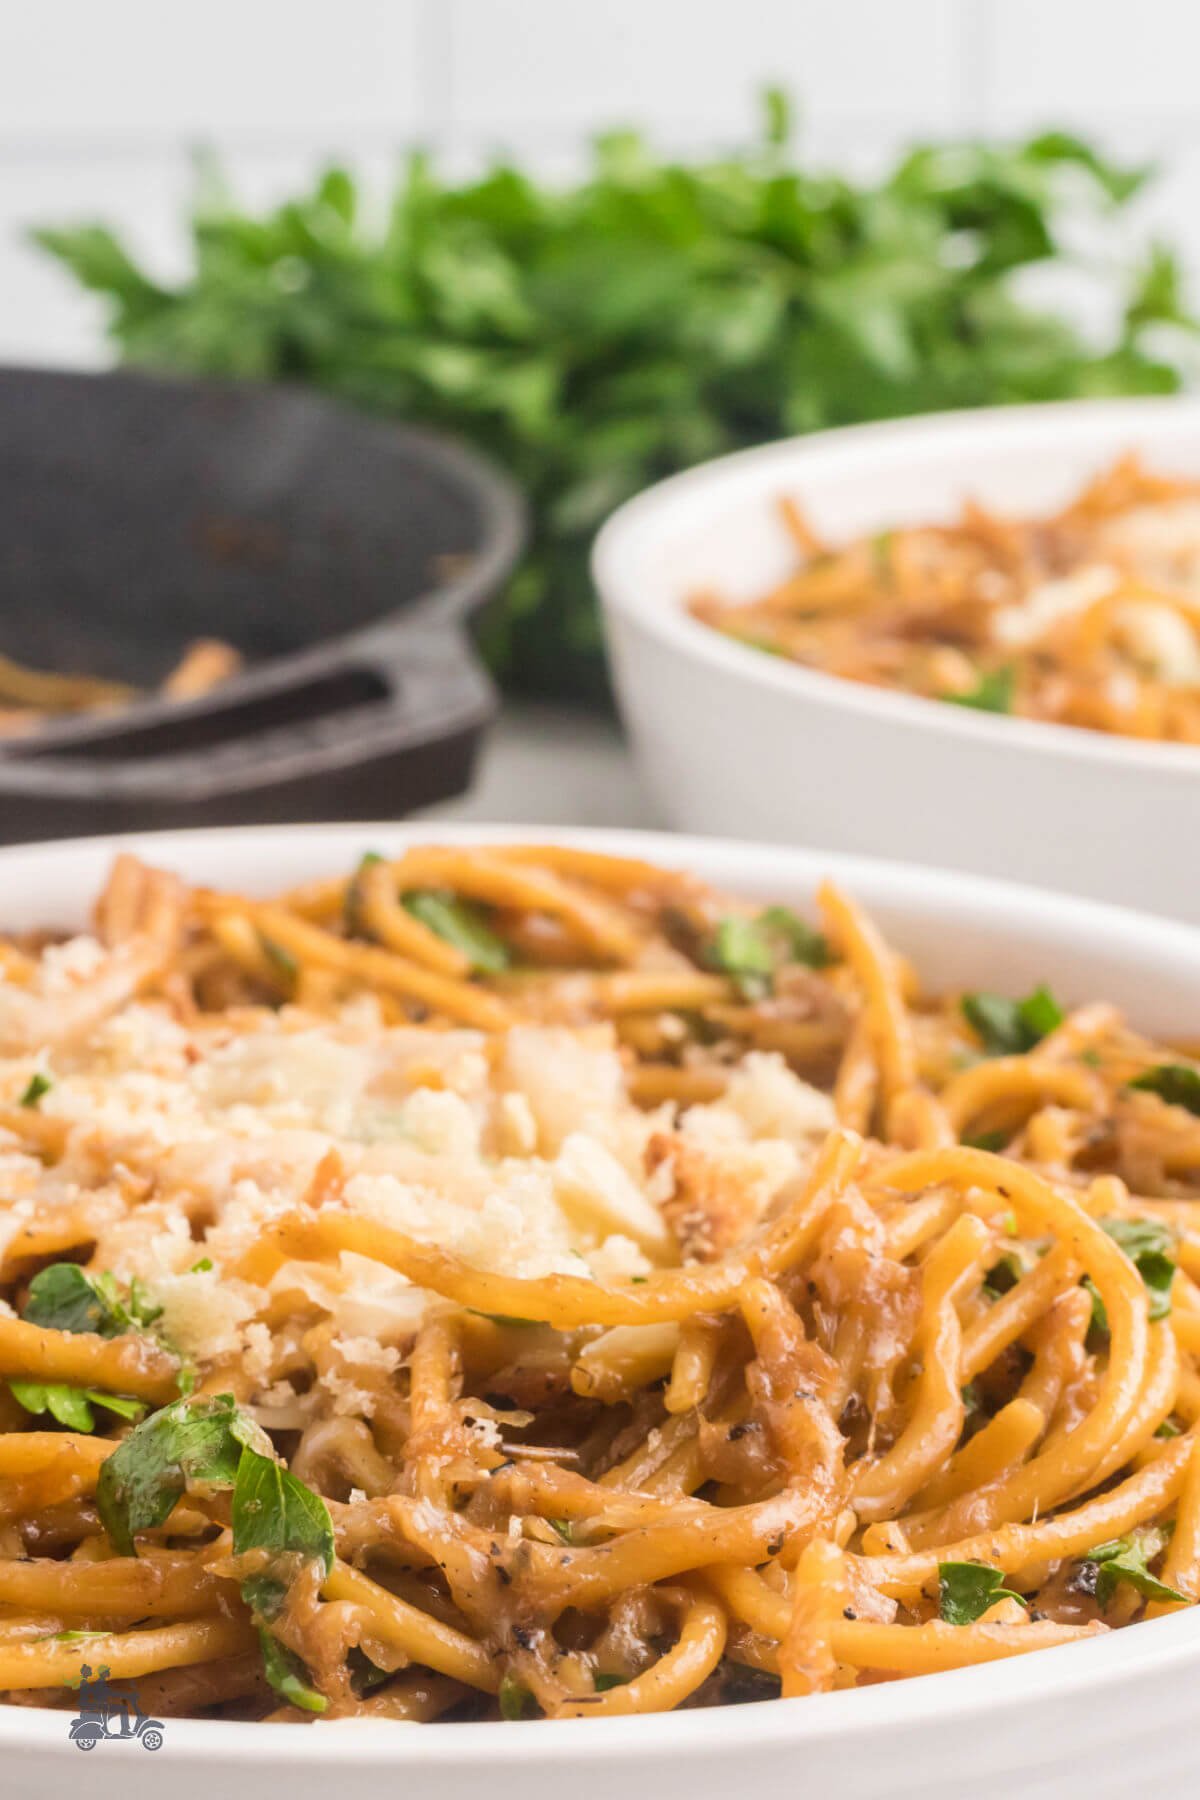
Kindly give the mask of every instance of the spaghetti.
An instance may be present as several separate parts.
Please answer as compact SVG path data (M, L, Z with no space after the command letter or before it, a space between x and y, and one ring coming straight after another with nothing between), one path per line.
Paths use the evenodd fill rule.
M0 1378L0 1686L11 1704L72 1705L80 1661L138 1680L157 1712L291 1720L359 1714L404 1719L606 1716L841 1688L1002 1658L1099 1634L1200 1598L1200 1064L1143 1038L1104 1004L1064 1012L1050 992L932 996L849 896L826 886L817 921L723 896L683 873L573 847L420 847L272 899L194 889L123 856L97 905L94 937L12 939L0 988Z
M1200 743L1200 483L1150 475L1130 456L1097 479L1054 517L1002 517L970 502L957 523L888 530L835 548L824 543L789 499L782 517L803 558L797 571L760 598L737 605L711 593L694 597L694 615L739 642L833 675L975 708L1147 739Z

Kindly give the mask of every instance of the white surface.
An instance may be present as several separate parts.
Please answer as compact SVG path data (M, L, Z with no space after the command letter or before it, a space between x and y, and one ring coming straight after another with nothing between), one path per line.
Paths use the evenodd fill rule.
M174 1800L260 1800L266 1781L293 1800L371 1800L404 1786L448 1800L612 1800L613 1791L637 1791L664 1800L714 1800L747 1790L761 1800L794 1800L801 1768L804 1793L846 1800L961 1800L1011 1800L1087 1794L1090 1800L1123 1800L1139 1784L1191 1793L1200 1774L1200 1617L1192 1610L1084 1643L970 1670L800 1700L653 1717L563 1722L443 1725L406 1729L379 1722L282 1727L171 1719L162 1751L150 1758L138 1745L105 1744L82 1771L62 1713L0 1708L4 1800L32 1800L85 1789L89 1800L159 1800L166 1784ZM1200 1001L1200 934L1181 927L994 884L827 856L637 834L569 834L602 848L681 864L722 885L804 905L822 876L832 873L870 906L890 936L934 985L979 978L1016 990L1051 972L1067 1000L1104 995L1128 1007L1135 1022L1162 1034L1193 1030ZM190 833L12 849L0 853L0 919L6 926L80 916L119 844L198 880L262 891L348 866L365 842L390 852L425 829L366 825ZM472 839L503 836L459 827L445 835Z
M421 817L479 823L503 819L516 823L597 827L654 827L663 823L619 727L606 716L560 706L506 706L488 735L469 794L425 811Z
M100 308L19 239L32 222L113 221L165 273L180 267L191 145L213 145L250 204L282 198L331 154L347 157L381 187L400 147L421 139L445 151L456 165L500 144L552 170L576 159L585 135L610 124L644 124L672 148L727 145L752 129L756 93L769 80L789 86L802 109L804 147L815 159L874 169L903 143L935 133L1023 129L1068 117L1120 154L1163 159L1172 173L1144 214L1200 264L1200 115L1193 102L1193 73L1200 55L1200 11L1191 0L1148 0L1134 29L1125 0L748 0L609 0L589 7L567 0L223 0L202 9L137 0L41 0L38 5L0 4L0 359L91 362L101 359Z
M893 856L1023 880L1200 920L1200 747L1151 743L984 713L829 677L735 643L687 615L686 598L702 586L749 598L794 567L794 550L777 509L781 494L796 494L821 533L831 538L954 516L971 494L1001 510L1054 509L1119 454L1138 448L1155 468L1200 473L1200 401L1085 402L947 416L794 440L726 458L664 483L621 508L600 534L594 559L622 707L652 793L673 826Z

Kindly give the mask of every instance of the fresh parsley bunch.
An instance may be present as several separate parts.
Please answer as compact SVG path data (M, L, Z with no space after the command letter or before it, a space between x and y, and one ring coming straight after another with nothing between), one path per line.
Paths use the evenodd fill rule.
M38 232L38 241L109 304L111 336L129 362L211 375L305 381L363 408L452 430L493 455L523 484L535 516L530 553L488 622L488 649L505 683L525 691L600 693L605 679L585 553L594 530L615 506L652 480L711 456L781 435L943 408L1175 390L1180 376L1157 327L1190 327L1173 258L1158 248L1142 270L1091 271L1113 302L1118 325L1099 343L1025 299L1018 277L1030 266L1065 260L1061 228L1084 205L1114 216L1140 188L1145 173L1114 167L1078 138L1051 132L1010 148L971 142L914 149L880 183L863 185L800 167L790 147L787 103L770 93L762 137L741 153L702 163L664 161L630 132L600 138L587 176L575 186L552 186L505 162L460 185L441 180L424 154L409 158L381 214L364 205L350 173L333 167L309 191L258 217L242 211L209 172L194 203L191 273L175 287L155 281L103 225Z

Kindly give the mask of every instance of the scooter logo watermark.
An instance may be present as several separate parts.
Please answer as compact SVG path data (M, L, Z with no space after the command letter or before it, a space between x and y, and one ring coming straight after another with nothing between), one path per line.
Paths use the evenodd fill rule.
M137 1740L148 1751L156 1751L163 1745L164 1723L143 1713L136 1690L128 1683L114 1684L109 1682L110 1669L106 1666L100 1667L94 1675L90 1665L83 1664L80 1671L78 1714L70 1721L69 1736L81 1751L91 1751L100 1741Z

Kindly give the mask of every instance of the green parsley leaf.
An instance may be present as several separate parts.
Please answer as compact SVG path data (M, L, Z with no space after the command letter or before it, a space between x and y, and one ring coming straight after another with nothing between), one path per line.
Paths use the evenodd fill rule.
M355 181L340 167L253 211L200 189L192 212L190 265L165 282L99 223L37 233L39 246L103 302L111 338L125 363L216 376L290 380L383 415L456 433L519 474L535 510L527 555L484 627L489 658L512 690L596 694L603 684L603 650L586 556L601 518L649 482L709 456L769 439L880 417L994 403L1175 390L1182 379L1174 335L1187 320L1176 266L1166 250L1131 270L1121 214L1143 179L1061 132L1014 144L962 141L916 147L870 181L809 165L785 138L787 105L772 93L751 142L714 157L669 158L628 132L599 138L579 179L563 184L506 161L456 180L434 172L426 155L411 156L378 206L355 205ZM1099 335L1025 291L1023 269L1066 261L1079 212L1098 242L1106 325Z
M600 1671L596 1671L593 1678L594 1682L594 1687L597 1692L605 1692L628 1684L631 1677L619 1674Z
M325 1502L271 1457L246 1446L237 1465L232 1504L233 1549L236 1556L258 1548L319 1562L326 1575L333 1566L335 1549L332 1522ZM277 1614L286 1594L286 1584L268 1571L244 1580L241 1593L254 1612L269 1620Z
M1014 1286L1024 1273L1023 1267L1018 1257L1010 1252L1002 1255L992 1267L986 1272L982 1286L984 1294L991 1299L997 1299Z
M1190 1065L1165 1063L1147 1070L1128 1084L1131 1089L1154 1093L1167 1104L1181 1107L1196 1116L1200 1116L1200 1070Z
M1146 1566L1165 1549L1169 1535L1163 1531L1152 1527L1135 1531L1124 1538L1107 1542L1091 1550L1083 1561L1084 1568L1094 1564L1096 1570L1094 1588L1096 1598L1102 1609L1108 1609L1118 1584L1125 1583L1151 1601L1186 1602L1189 1597L1163 1583Z
M729 915L719 920L707 955L710 966L732 977L746 1000L758 1000L770 993L777 969L793 962L816 968L826 967L832 958L827 940L792 911L779 906L767 908L753 919L742 915Z
M1092 1313L1088 1331L1088 1340L1107 1336L1109 1329L1107 1310L1099 1290L1090 1276L1084 1275L1080 1284L1090 1295L1092 1302ZM1088 1348L1093 1350L1096 1346L1089 1341Z
M1010 1131L1000 1129L967 1136L960 1140L964 1146L994 1153L1002 1151L1012 1135Z
M816 969L826 968L833 959L827 938L790 909L780 906L771 906L760 914L757 923L775 950L778 961L797 963Z
M527 1714L534 1704L533 1694L526 1686L511 1675L506 1674L501 1679L498 1691L498 1700L501 1717L506 1720L519 1720Z
M146 1410L144 1404L129 1397L108 1394L97 1390L76 1388L65 1384L49 1384L11 1380L9 1386L12 1395L25 1410L34 1415L47 1412L61 1425L81 1433L90 1433L96 1428L92 1408L97 1405L127 1420L138 1420Z
M938 1564L939 1582L939 1616L945 1622L960 1626L974 1623L999 1600L1011 1598L1026 1606L1023 1596L1004 1587L1003 1571L981 1563L967 1562L944 1562Z
M761 999L769 993L775 968L775 958L770 941L756 920L732 914L718 921L708 958L715 969L732 977L744 997L750 1000Z
M570 1544L574 1543L572 1522L568 1519L549 1518L547 1522L564 1543Z
M961 1009L968 1023L975 1032L989 1055L1025 1054L1062 1023L1064 1013L1046 987L1040 986L1022 1000L1015 1001L1002 996L985 992L964 995L961 1000Z
M1172 1418L1168 1417L1161 1422L1154 1432L1154 1438L1161 1440L1171 1440L1182 1435L1183 1427Z
M125 1294L111 1273L102 1272L89 1275L74 1263L56 1263L41 1269L29 1283L23 1318L40 1327L72 1333L94 1333L110 1338L151 1327L162 1315L162 1307L152 1304L143 1284L135 1276Z
M1174 1254L1175 1237L1169 1226L1156 1219L1146 1218L1105 1217L1098 1221L1104 1230L1120 1247L1135 1265L1147 1290L1149 1317L1154 1321L1169 1316L1171 1309L1171 1290L1176 1270Z
M491 928L484 908L444 892L433 890L414 890L403 895L402 903L409 912L437 936L463 953L467 958L474 972L493 974L502 972L510 966L511 958L507 945Z
M362 915L362 894L360 877L365 870L384 860L380 853L368 850L361 857L354 874L347 884L343 906L343 919L347 935L354 937L364 937L368 935Z
M232 1488L244 1448L270 1452L269 1439L240 1412L233 1394L219 1394L194 1401L176 1400L143 1420L102 1465L95 1498L102 1523L117 1550L124 1555L136 1555L136 1534L162 1525L183 1493L196 1489Z
M53 1085L52 1079L41 1071L37 1071L31 1077L19 1100L20 1107L36 1109L44 1095L50 1091Z
M300 1660L264 1627L259 1626L259 1636L265 1675L270 1686L281 1698L302 1710L315 1714L325 1713L328 1705L327 1698L312 1686L308 1671Z
M484 1312L474 1308L467 1308L472 1314L500 1327L509 1328L530 1328L542 1322L513 1315L493 1314Z
M1015 694L1016 672L1014 665L1006 665L993 671L982 673L975 687L963 693L941 695L942 699L949 703L980 711L998 714L1012 713Z
M299 965L293 953L265 933L259 931L258 936L261 947L283 987L290 993L295 987L299 974Z

